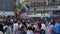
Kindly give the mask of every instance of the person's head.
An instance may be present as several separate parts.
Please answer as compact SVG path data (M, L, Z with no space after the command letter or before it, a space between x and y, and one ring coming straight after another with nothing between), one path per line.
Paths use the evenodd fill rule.
M30 23L26 26L31 27L33 26L32 23L33 22L28 22Z
M18 30L22 31L26 31L26 27L24 26L20 26L22 27Z
M51 24L55 25L55 22L51 22Z
M32 30L32 26L29 25L27 28L27 30Z
M21 26L20 30L23 31L24 26Z
M2 21L0 21L0 24L2 24Z
M35 29L41 29L41 23L37 23L35 26Z
M57 22L60 23L60 20Z

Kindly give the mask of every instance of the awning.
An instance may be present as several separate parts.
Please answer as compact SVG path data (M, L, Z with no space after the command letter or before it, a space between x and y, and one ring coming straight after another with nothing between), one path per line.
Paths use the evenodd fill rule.
M12 11L8 11L4 12L5 11L0 11L0 16L11 15L9 16L14 16L16 14Z

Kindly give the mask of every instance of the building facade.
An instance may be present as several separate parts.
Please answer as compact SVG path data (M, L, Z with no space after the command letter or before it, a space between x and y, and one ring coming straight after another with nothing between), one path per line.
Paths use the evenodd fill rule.
M13 11L14 5L14 0L0 0L0 11Z
M41 13L46 14L49 13L47 14L52 15L53 12L56 11L60 10L59 6L60 8L60 0L30 0L30 8L28 9L30 9L29 13L30 15L35 14L41 14Z
M1 16L6 15L14 15L14 7L16 7L15 3L16 5L16 0L0 0L0 15L3 15Z

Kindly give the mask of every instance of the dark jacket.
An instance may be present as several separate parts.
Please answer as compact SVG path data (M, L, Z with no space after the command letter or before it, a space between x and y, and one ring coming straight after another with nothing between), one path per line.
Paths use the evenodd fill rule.
M45 30L41 29L40 31L35 31L34 34L45 34Z
M0 24L0 31L4 32L3 31L3 26L4 25Z
M22 31L18 31L17 34L28 34L26 32Z

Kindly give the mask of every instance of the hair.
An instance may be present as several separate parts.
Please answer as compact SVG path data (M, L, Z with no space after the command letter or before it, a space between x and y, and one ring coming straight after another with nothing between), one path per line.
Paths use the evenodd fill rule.
M57 22L60 23L60 20Z
M27 30L32 30L34 28L30 27L27 27Z
M55 25L55 22L51 22L51 24Z
M21 26L20 30L23 31L24 31L24 28L26 27L22 26Z
M37 23L38 26L41 30L41 25L42 27L41 23Z

